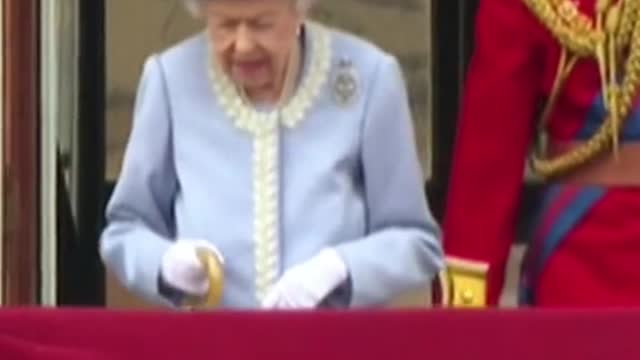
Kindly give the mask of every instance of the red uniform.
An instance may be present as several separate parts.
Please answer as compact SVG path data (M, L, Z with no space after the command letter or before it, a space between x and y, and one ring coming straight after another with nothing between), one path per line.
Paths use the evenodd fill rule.
M449 199L444 224L444 246L448 256L488 265L486 276L488 306L497 304L504 282L504 269L515 234L523 185L524 168L535 138L540 112L540 103L550 96L561 55L562 44L522 0L482 0L477 18L476 50L469 69L454 157ZM543 306L566 305L640 305L640 188L633 186L610 186L606 184L584 184L559 178L548 183L538 216L532 225L529 250L523 265L521 302ZM550 144L586 140L594 135L606 117L598 62L592 58L585 58L578 61L568 78L548 119L547 130ZM620 149L640 139L640 108L635 108L629 116L620 139ZM582 12L590 17L594 17L596 0L575 1ZM602 157L610 157L612 152L608 152Z

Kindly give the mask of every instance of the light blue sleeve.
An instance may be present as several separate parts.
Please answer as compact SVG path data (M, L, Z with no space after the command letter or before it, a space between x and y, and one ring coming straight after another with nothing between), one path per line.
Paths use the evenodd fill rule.
M120 176L106 210L107 225L101 237L100 248L101 256L107 268L128 288L134 293L151 302L164 305L171 305L158 293L158 278L162 256L171 244L175 233L172 211L177 184L172 154L172 140L170 120L170 107L160 62L154 55L146 61L138 89L133 118L133 125L124 158Z
M443 252L441 242L440 230L429 209L424 188L422 173L416 147L414 130L403 75L396 59L386 55L378 66L377 74L369 93L363 130L362 159L368 217L367 229L369 234L361 239L338 246L337 250L345 260L350 273L351 289L351 307L381 305L408 291L426 287L434 276L443 268Z

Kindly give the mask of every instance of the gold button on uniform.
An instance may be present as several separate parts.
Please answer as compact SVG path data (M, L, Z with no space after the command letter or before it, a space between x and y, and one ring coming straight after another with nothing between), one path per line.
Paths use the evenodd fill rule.
M462 292L461 297L463 304L467 305L471 305L473 303L474 297L473 293L472 291L467 289Z
M479 262L475 262L466 260L448 258L447 269L450 280L450 285L452 289L453 298L451 304L454 307L462 307L481 308L487 306L487 280L488 264Z

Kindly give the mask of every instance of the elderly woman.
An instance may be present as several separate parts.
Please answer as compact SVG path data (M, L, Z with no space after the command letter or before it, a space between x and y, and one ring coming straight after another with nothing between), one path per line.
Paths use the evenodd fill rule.
M401 293L425 286L444 266L438 228L430 213L423 188L405 85L396 59L366 41L306 20L312 0L196 0L187 2L190 9L206 21L206 31L147 59L137 97L133 127L119 181L107 209L108 224L101 239L101 254L108 268L132 291L152 301L177 307L192 299L205 296L223 285L220 308L277 309L345 308L383 305ZM216 260L205 263L197 255L205 248Z

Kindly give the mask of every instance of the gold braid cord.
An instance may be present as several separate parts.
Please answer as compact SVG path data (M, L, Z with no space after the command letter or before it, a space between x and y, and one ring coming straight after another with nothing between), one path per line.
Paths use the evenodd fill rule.
M604 100L608 116L596 134L586 142L566 153L552 159L536 157L532 160L533 171L546 178L563 175L583 165L604 152L611 149L617 154L619 135L632 110L634 98L640 89L640 0L597 0L595 20L582 14L573 0L523 0L526 5L549 30L562 46L562 52L555 81L540 123L544 127L560 91L578 59L593 58L597 60L602 84Z

